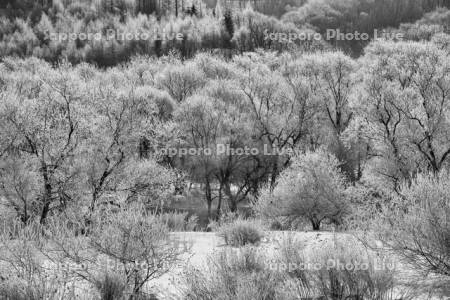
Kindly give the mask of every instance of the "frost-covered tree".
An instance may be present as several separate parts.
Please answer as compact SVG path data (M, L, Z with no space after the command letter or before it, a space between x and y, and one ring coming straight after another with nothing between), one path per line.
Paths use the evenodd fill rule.
M339 169L339 161L332 155L321 149L314 152L308 152L293 159L292 165L281 173L278 183L274 190L266 189L255 206L255 208L260 215L271 218L283 216L293 219L299 218L307 221L311 223L313 230L320 230L321 223L325 221L341 224L342 220L349 212L349 206L345 192L346 186L345 178Z
M345 131L354 129L349 127L354 117L354 113L350 105L350 101L355 85L355 75L358 65L353 59L340 52L324 52L305 55L300 57L297 61L296 69L310 82L320 109L320 116L316 119L322 129L317 131L316 135L321 144L327 145L332 152L344 163L342 167L346 174L353 182L360 178L359 166L361 165L361 149L358 143L345 143L343 136Z
M256 137L270 149L274 148L287 150L296 148L313 131L313 121L319 110L318 100L313 96L314 92L310 82L301 72L296 62L281 63L279 69L272 70L264 63L247 58L241 58L235 62L243 71L240 81L240 87L245 96L256 131ZM279 172L285 167L288 161L288 157L282 157L273 161L271 184L274 185Z
M354 83L353 75L357 66L355 61L341 52L331 52L325 53L306 55L299 59L297 67L304 75L314 85L323 106L325 115L328 119L337 136L341 135L351 121L353 114L349 106L349 101Z
M191 178L205 185L205 197L208 209L208 214L211 215L213 197L212 192L212 187L214 179L214 173L216 169L216 147L220 140L223 121L221 113L214 104L214 99L202 96L190 97L186 102L184 102L175 114L175 120L177 121L183 137L181 145L174 145L179 147L180 151L192 149L195 151L192 155L182 154L179 155L182 162L189 171Z
M20 218L25 221L38 216L43 223L49 214L65 210L69 205L78 207L80 213L92 213L100 204L109 203L121 205L117 199L124 199L128 202L135 200L149 204L162 200L172 187L173 179L171 171L156 162L149 154L152 147L162 139L165 124L171 117L174 102L167 93L148 86L138 86L126 72L120 72L116 69L100 71L84 63L75 68L65 63L53 68L43 62L33 59L15 61L7 59L0 66L4 70L1 81L6 84L0 94L0 122L5 129L0 133L2 162L0 169L0 189L4 197Z
M402 179L410 177L411 173L418 169L427 169L437 173L447 165L450 153L449 126L450 94L450 77L447 53L430 43L418 43L404 42L400 43L386 42L376 42L368 48L361 72L362 81L359 97L355 98L362 114L367 122L367 133L374 145L375 156L386 160L388 169L380 169L379 173L391 178L396 187Z
M68 202L76 201L79 195L75 191L78 183L80 171L79 166L73 162L88 131L87 122L85 118L87 109L85 99L86 88L79 79L72 75L69 65L63 65L56 69L52 69L46 64L32 59L15 63L11 61L4 62L1 67L10 73L2 77L7 83L8 88L1 93L0 110L1 122L6 130L2 130L2 141L10 141L8 155L8 160L13 162L10 167L17 166L16 171L4 173L9 179L22 186L21 192L15 194L14 198L19 197L24 204L18 213L28 215L24 191L34 191L33 203L37 205L40 221L44 222L51 211L57 209L64 208ZM31 180L38 185L31 187L28 178L32 173L38 177ZM34 171L27 174L26 166ZM15 172L21 170L22 174L15 176Z
M175 100L179 102L183 102L187 97L192 96L194 92L205 84L204 74L197 69L194 64L190 63L185 64L187 65L171 65L167 66L165 70L160 73L160 77L158 79L158 85L169 93Z

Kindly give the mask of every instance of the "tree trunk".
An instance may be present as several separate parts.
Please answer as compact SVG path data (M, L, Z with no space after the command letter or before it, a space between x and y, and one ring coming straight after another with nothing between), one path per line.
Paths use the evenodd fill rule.
M230 204L230 211L234 213L237 212L237 203L234 201L233 200Z
M311 223L313 228L313 231L319 231L320 229L321 222L315 219L311 219Z
M272 168L271 180L270 185L270 190L273 191L275 187L276 181L276 179L278 175L278 160L276 160L273 165Z
M206 178L205 189L205 196L207 204L208 210L208 218L212 217L211 216L212 197L211 187L209 178Z
M221 183L219 188L219 192L217 208L216 215L217 213L217 219L220 219L221 212L222 196L222 183Z
M229 183L225 183L224 187L224 191L228 198L229 207L231 212L236 212L237 210L237 202L236 197L233 196L231 190L230 185Z
M89 209L90 213L93 213L94 212L96 203L97 203L98 195L97 189L96 188L92 195L92 198L91 203Z
M212 214L212 203L208 201L207 205L208 215L208 219L210 219Z
M23 211L21 210L17 207L15 207L15 209L17 213L18 214L20 219L23 224L27 224L30 218L29 214L28 213L28 206L25 200L24 201L24 206Z
M52 187L49 179L48 168L46 164L42 162L42 168L41 170L44 181L44 186L43 205L41 213L40 222L42 224L44 224L48 215L50 207L51 200L52 194Z

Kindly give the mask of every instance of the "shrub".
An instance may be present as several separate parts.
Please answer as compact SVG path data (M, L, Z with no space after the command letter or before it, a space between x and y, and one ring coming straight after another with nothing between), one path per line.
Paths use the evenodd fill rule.
M42 274L46 274L41 271L44 264L58 270L57 266L67 266L59 270L71 280L64 285L52 278L60 273L48 277L57 283L59 288L65 291L64 287L73 282L87 283L94 287L103 299L110 299L123 293L127 295L126 299L142 299L144 287L147 283L167 273L178 260L179 256L188 249L170 239L168 228L157 216L146 211L143 205L135 205L129 204L128 208L105 207L92 215L87 226L84 220L80 220L68 213L61 217L54 216L48 219L47 224L35 233L28 240L38 242L29 242L33 247L24 248L34 255L30 258L41 257L45 260L30 260L31 267L21 265L22 261L12 261L11 266L27 270L37 269ZM1 252L0 259L5 260L5 255ZM46 240L41 238L44 231ZM105 273L106 267L110 273Z
M199 300L208 300L219 299L223 300L246 299L275 299L276 288L279 282L276 273L268 271L264 266L264 257L253 248L246 247L236 251L228 249L220 252L209 258L206 266L206 270L199 270L191 267L187 269L185 276L186 284L186 299Z
M218 235L224 239L226 244L236 247L244 246L250 244L255 244L260 242L262 237L263 237L263 233L255 222L246 220L239 219L232 223L226 224L222 226L218 229Z
M383 241L384 245L398 255L417 270L426 274L430 273L450 277L450 174L447 170L437 174L429 173L420 174L410 183L405 183L400 191L401 195L397 200L383 205L381 212L370 225L378 231L377 238Z
M194 215L188 217L188 212L181 213L177 212L169 212L171 213L166 213L159 215L159 219L168 227L170 231L174 232L193 231L198 227L198 216Z
M17 300L28 300L51 299L57 299L57 296L51 293L46 293L43 291L41 291L35 287L22 283L18 283L14 281L10 281L4 282L0 285L0 299Z
M208 227L208 231L217 231L223 226L234 222L240 218L239 214L235 212L226 212L221 215L219 219L215 220L213 219L209 219Z
M22 300L55 299L75 299L74 289L75 281L50 261L45 261L46 255L51 251L47 251L48 241L44 234L44 227L36 222L30 222L26 225L19 220L15 220L9 227L4 227L0 233L0 268L2 271L0 274L0 299Z
M340 163L334 156L321 149L315 152L308 152L295 158L291 166L281 174L277 185L273 191L268 188L262 191L261 196L259 200L254 207L258 214L264 217L273 219L280 216L289 217L294 220L298 218L307 220L312 224L313 230L320 230L321 222L326 221L338 225L342 223L345 216L349 214L349 206L345 191L346 187L345 179L339 168Z
M115 300L122 299L124 293L127 286L125 281L120 275L112 273L105 273L96 283L96 287L99 292L101 300Z
M450 36L449 34L439 33L434 35L431 41L435 44L436 44L438 48L446 51L449 52L450 48Z
M105 255L119 265L119 270L126 274L126 281L130 288L133 295L137 295L141 293L145 284L150 281L161 276L169 271L178 260L178 256L185 250L179 249L169 238L168 228L155 216L146 212L142 206L132 206L117 212L110 211L96 218L90 242L94 250Z
M289 236L282 240L280 250L280 261L283 265L288 267L287 271L287 275L291 278L295 279L297 284L302 286L306 290L310 289L310 285L308 276L307 271L303 268L297 267L302 265L305 260L305 258L301 251L304 247L301 243L293 238L293 236ZM298 266L295 268L290 268L293 266Z
M315 286L326 299L391 299L396 283L394 276L394 271L384 267L379 269L374 266L374 261L381 258L364 253L355 246L353 241L352 245L348 244L343 246L338 246L331 250L325 250L318 253L315 259L324 267L317 272L312 274L312 280Z
M306 221L302 219L288 217L282 216L277 216L270 220L269 221L270 230L275 231L307 231L310 226L310 224Z
M309 256L304 254L302 245L292 238L285 239L281 245L281 262L287 267L286 294L288 299L295 299L308 297L326 299L392 299L394 291L400 295L407 296L406 292L398 285L394 277L394 266L380 253L367 252L362 243L357 244L354 238L343 238L339 242L335 242L330 246L323 249L314 249L314 252L308 252ZM313 266L312 270L307 266Z

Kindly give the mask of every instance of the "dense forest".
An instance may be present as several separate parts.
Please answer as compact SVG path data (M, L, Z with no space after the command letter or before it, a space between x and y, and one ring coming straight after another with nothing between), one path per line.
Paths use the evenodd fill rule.
M445 299L450 296L450 5L446 0L390 0L176 1L89 0L17 1L2 2L0 16L0 299L188 299L192 300L391 299ZM199 259L208 263L199 270L182 264L193 250L178 235L188 232L201 241L221 238L218 255ZM177 296L163 298L153 284L177 268L183 270L174 284ZM366 263L366 269L300 269L309 259L317 264L339 259L347 264ZM330 32L366 33L369 39L326 38ZM399 269L376 269L374 259L393 260ZM271 237L291 233L269 247ZM315 248L307 253L308 241L320 239ZM201 252L209 246L201 244L196 251Z
M372 37L375 29L397 28L402 24L413 24L418 21L414 28L402 25L403 30L411 34L426 35L428 31L446 30L446 11L431 12L439 5L439 1L421 0L403 0L369 1L355 0L335 1L329 0L311 1L301 5L303 1L281 1L278 8L270 7L270 11L279 11L273 16L265 15L264 10L274 1L258 1L255 5L256 9L261 6L263 12L253 11L250 4L239 10L233 9L237 2L219 1L214 9L208 8L214 4L206 5L190 6L183 2L176 6L171 2L163 2L167 5L159 9L157 14L146 14L139 11L139 2L121 0L117 2L62 1L54 0L50 6L42 6L37 2L14 2L11 11L0 20L0 56L38 57L53 63L63 60L76 64L85 61L102 67L115 65L127 61L134 55L166 55L172 51L176 51L184 58L192 58L197 52L210 51L219 52L228 57L237 54L258 49L281 52L287 50L311 51L329 48L341 50L354 57L359 57L369 41L326 39L319 41L309 39L289 41L267 39L267 32L272 32L301 35L317 32L324 36L328 28L335 28L347 32L367 32ZM146 39L123 39L117 36L110 38L105 37L107 30L130 33L147 33L150 37ZM79 33L103 35L97 39L80 37ZM183 35L181 39L172 38L179 33ZM75 38L70 38L70 34L76 34ZM161 38L162 33L169 38Z

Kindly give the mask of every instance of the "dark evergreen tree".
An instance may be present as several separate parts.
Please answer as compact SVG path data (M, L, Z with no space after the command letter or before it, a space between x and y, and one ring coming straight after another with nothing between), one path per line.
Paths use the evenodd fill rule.
M196 4L192 4L192 6L186 9L185 12L187 14L191 16L198 16L198 11L196 6L194 5Z
M227 9L224 14L224 25L226 30L230 37L231 38L233 37L235 29L234 26L232 11L228 9Z
M233 20L233 16L231 10L227 9L224 14L224 21L223 21L226 33L224 37L224 46L227 50L232 48L232 39L234 35L235 29Z
M195 5L196 4L193 4L190 10L190 12L191 16L195 16L193 15L197 16L197 9Z

